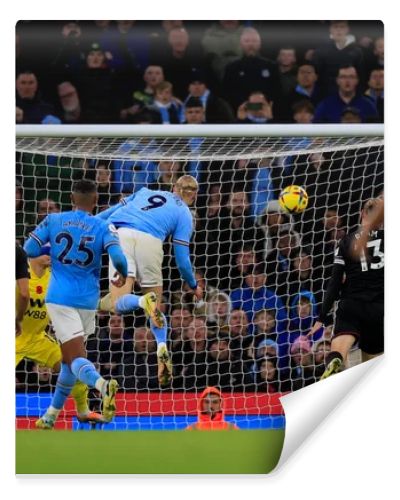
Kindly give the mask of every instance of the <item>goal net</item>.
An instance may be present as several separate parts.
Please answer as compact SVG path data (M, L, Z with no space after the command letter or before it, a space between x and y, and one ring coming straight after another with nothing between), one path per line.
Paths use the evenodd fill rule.
M331 271L335 247L344 234L355 229L359 223L360 211L365 200L379 195L383 188L383 132L377 126L293 127L183 127L172 127L173 135L166 136L166 127L21 127L17 129L16 238L22 243L33 228L49 213L71 209L70 194L73 180L89 178L97 182L99 195L98 212L145 186L154 189L171 190L173 184L184 172L197 178L200 187L196 205L191 208L194 224L191 252L197 280L205 289L204 301L196 303L179 276L170 241L165 241L163 268L164 285L163 306L168 322L168 345L173 361L173 385L169 388L160 390L157 378L156 344L143 316L137 313L123 317L98 313L95 335L88 340L87 353L104 377L115 377L120 385L116 419L104 429L182 429L197 420L202 390L211 385L223 392L225 419L242 428L283 428L284 417L279 400L280 395L316 382L322 374L325 356L329 352L332 326L327 325L308 341L305 336L316 319ZM33 428L34 422L49 405L56 378L48 367L40 366L31 359L24 359L16 368L16 411L18 428ZM277 200L281 190L288 185L303 185L309 196L308 208L301 214L284 214ZM73 401L69 398L65 411L61 413L57 427L70 429L89 428L76 420ZM107 261L104 256L101 284L102 295L108 292ZM89 393L90 407L95 410L99 407L99 397L92 389Z

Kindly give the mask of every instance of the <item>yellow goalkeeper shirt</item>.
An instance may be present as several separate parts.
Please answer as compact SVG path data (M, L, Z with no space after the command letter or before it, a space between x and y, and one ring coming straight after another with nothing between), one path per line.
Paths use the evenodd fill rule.
M30 336L34 336L44 331L49 323L48 313L45 304L45 298L51 274L50 268L47 268L41 278L37 277L30 266L29 292L30 296L29 305L24 314L22 325L22 331L21 336L27 337Z

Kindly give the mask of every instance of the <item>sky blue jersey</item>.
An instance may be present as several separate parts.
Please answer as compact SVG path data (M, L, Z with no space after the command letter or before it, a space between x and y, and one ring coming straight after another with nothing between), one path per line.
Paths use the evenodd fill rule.
M171 235L177 265L182 277L193 289L198 286L191 266L189 245L193 229L193 218L188 207L180 197L173 193L165 191L143 188L124 199L118 204L96 215L117 227L129 227L151 235L163 241Z
M93 216L83 210L75 210L66 212L50 214L43 221L31 234L25 245L28 255L34 256L31 250L35 241L40 247L50 242L50 253L52 270L50 282L46 298L46 302L72 307L92 310L96 309L100 294L100 288L99 284L101 265L101 258L104 251L111 253L111 247L117 246L120 251L118 234L102 220Z
M126 198L114 212L109 216L108 221L117 227L130 227L149 234L163 241L171 235L174 242L186 245L189 245L190 240L193 229L193 219L190 211L188 207L180 197L170 192L158 190L151 190L147 188L142 188L136 193Z

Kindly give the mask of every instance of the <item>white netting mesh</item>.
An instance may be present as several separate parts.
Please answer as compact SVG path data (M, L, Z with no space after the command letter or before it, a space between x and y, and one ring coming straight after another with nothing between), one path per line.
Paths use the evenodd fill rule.
M383 187L383 137L184 138L43 138L19 137L17 142L17 238L22 242L29 232L49 211L70 210L70 194L72 181L83 177L96 179L99 191L99 211L117 202L120 197L146 186L156 189L171 189L172 183L184 172L196 176L200 185L200 193L193 214L196 220L191 252L198 279L203 281L206 290L205 303L195 306L181 282L169 241L164 244L164 305L169 325L169 343L174 365L174 381L172 389L160 391L157 379L157 366L154 340L140 315L124 317L99 315L97 332L88 342L88 357L98 365L103 376L116 376L122 388L117 418L110 428L182 428L195 420L199 390L213 384L225 392L227 417L242 427L280 427L284 423L278 398L279 392L295 390L316 381L320 377L331 334L330 326L308 343L301 338L315 320L331 270L335 245L344 234L357 226L361 207L365 200L379 194ZM17 415L22 428L46 409L54 380L47 371L28 360L17 366ZM309 194L309 206L302 215L281 214L277 201L280 190L291 183L303 186ZM71 411L61 416L61 425L78 426ZM102 292L106 293L108 285L105 258L101 284ZM94 393L91 404L95 408L98 401Z

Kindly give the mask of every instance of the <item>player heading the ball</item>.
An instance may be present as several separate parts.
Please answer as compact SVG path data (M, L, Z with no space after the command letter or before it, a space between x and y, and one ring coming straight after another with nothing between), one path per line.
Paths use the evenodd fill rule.
M172 377L172 365L166 345L167 333L167 324L166 319L159 309L163 290L162 266L163 258L163 242L171 235L177 265L182 277L198 300L202 299L203 291L197 284L191 265L189 246L193 228L193 219L189 208L197 199L198 184L195 178L189 175L182 175L175 184L172 192L144 188L124 199L120 203L97 215L115 227L128 263L128 275L125 286L118 289L113 286L112 279L115 270L111 261L109 266L110 288L111 295L102 299L99 307L103 310L114 310L119 314L128 313L142 307L150 319L150 324L157 341L158 369L158 377L161 385L169 384ZM138 296L132 293L136 280L140 285L145 296Z
M42 418L37 421L37 427L47 429L54 427L54 423L74 385L78 380L101 393L103 402L102 413L105 420L110 421L115 413L115 395L119 386L115 380L105 380L96 370L95 366L86 358L85 341L95 330L95 313L100 294L99 282L102 252L107 251L117 272L115 286L124 285L127 272L127 263L120 247L118 237L105 222L91 215L98 199L95 182L87 180L79 180L73 186L71 198L74 210L66 212L49 214L44 220L30 235L25 245L25 249L29 257L38 257L43 251L44 245L50 243L50 252L52 272L46 298L47 309L62 350L62 363L51 405Z

